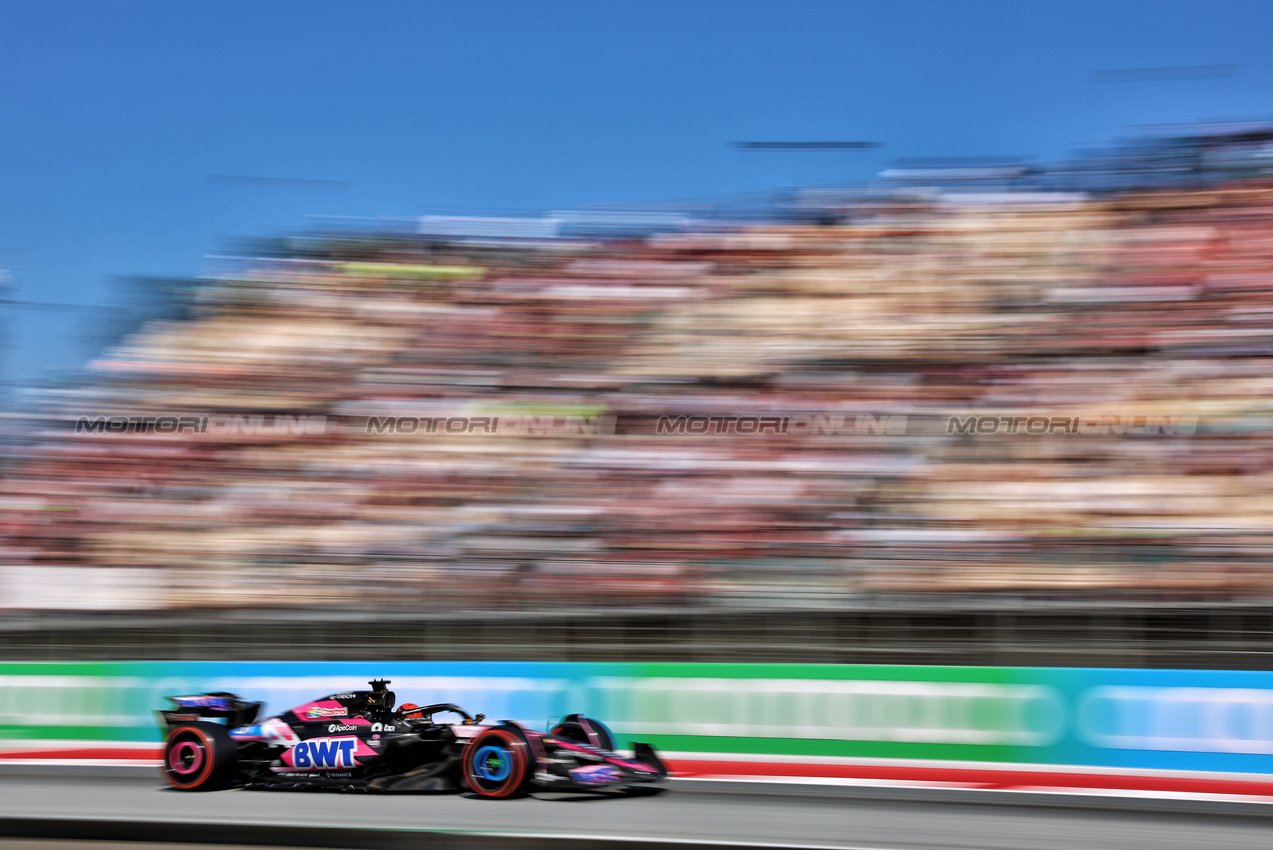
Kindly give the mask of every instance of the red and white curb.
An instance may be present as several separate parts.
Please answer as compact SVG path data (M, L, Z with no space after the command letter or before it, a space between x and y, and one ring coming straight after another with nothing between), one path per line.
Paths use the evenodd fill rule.
M970 789L1011 792L1060 793L1174 799L1224 799L1273 804L1273 775L1220 773L1056 765L998 764L994 763L887 759L866 759L702 753L666 753L663 757L674 777L683 780L753 782L786 784Z
M158 767L162 759L163 746L157 743L130 742L56 741L24 740L20 741L0 741L0 764L82 766L123 766Z
M1247 774L1055 765L1006 764L973 762L717 753L667 752L661 755L673 778L686 781L742 782L826 786L943 788L1191 800L1226 800L1273 804L1273 774ZM163 746L149 743L37 741L0 742L0 765L118 766L159 767Z

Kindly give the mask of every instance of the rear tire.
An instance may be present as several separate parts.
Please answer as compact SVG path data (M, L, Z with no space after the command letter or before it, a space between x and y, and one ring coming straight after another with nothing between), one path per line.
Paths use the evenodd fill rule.
M176 789L186 791L218 790L229 786L235 776L237 745L229 736L225 728L217 724L195 722L175 727L170 731L164 751L162 770L165 780Z
M466 783L473 792L483 797L504 798L518 795L524 792L530 782L532 774L531 756L528 743L519 732L509 727L497 727L483 733L470 741L463 750L461 758L463 775Z

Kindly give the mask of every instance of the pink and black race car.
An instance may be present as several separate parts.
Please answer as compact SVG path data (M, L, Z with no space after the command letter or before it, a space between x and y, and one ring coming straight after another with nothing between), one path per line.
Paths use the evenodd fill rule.
M532 730L510 720L486 725L482 714L472 716L455 704L407 705L395 710L396 697L385 680L373 680L370 690L332 694L259 722L257 718L262 705L225 692L169 697L175 708L158 712L166 734L162 775L174 788L191 791L230 788L334 788L344 790L405 791L454 791L466 788L483 797L510 797L534 788L566 790L617 788L663 779L668 772L651 746L636 743L631 759L613 751L612 737L603 724L578 714L567 715L548 733Z

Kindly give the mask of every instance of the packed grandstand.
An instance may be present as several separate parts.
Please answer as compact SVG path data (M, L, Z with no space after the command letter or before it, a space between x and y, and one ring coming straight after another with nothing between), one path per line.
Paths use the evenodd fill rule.
M795 193L765 212L683 208L671 214L515 221L446 219L319 230L212 260L176 318L146 324L91 365L88 379L45 392L7 461L2 487L0 608L138 609L301 606L426 610L588 607L625 605L832 606L896 596L1100 599L1233 599L1270 593L1273 513L1273 181L1264 176L1269 136L1250 131L1218 158L1205 137L1167 147L1192 170L1144 168L1133 186L1092 187L1065 170L1063 187L1031 173L1002 185L887 185ZM1116 173L1134 174L1135 157L1125 152Z

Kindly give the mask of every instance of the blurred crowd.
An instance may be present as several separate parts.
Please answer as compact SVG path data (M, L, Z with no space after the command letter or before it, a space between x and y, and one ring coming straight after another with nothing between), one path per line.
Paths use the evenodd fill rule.
M219 261L192 290L182 317L145 325L92 366L92 380L47 393L6 461L0 503L0 608L175 608L311 606L374 610L550 609L607 606L843 606L898 598L1229 599L1268 594L1273 534L1273 181L1251 178L1104 193L988 191L823 193L796 216L698 222L642 234L474 235L355 229L306 234ZM77 430L81 417L235 417L276 427ZM986 433L951 426L970 417L1055 417L1132 426ZM367 423L405 417L426 423L530 416L568 428L397 431ZM674 424L678 416L727 423L696 434ZM739 433L750 416L787 424Z

